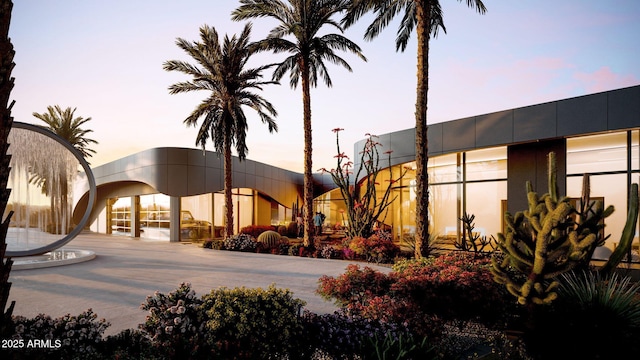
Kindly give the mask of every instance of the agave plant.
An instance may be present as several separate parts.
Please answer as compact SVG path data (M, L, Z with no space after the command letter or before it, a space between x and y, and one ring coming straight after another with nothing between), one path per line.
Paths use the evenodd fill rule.
M629 277L621 276L616 273L608 274L583 270L564 273L559 278L558 299L549 310L537 314L534 329L526 340L528 348L535 356L542 358L617 359L640 351L640 283Z
M619 321L621 326L628 326L640 329L640 283L627 276L622 277L615 273L607 276L596 272L581 271L563 274L559 294L560 298L571 301L572 305L580 309L587 310L591 312L604 311Z

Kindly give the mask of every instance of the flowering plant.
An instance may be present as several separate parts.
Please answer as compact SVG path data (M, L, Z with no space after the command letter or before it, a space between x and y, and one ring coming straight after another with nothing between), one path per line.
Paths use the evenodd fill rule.
M506 297L499 285L492 281L489 258L477 258L473 254L456 252L436 258L402 261L391 273L386 274L368 267L361 268L357 265L349 265L346 272L338 277L324 276L320 278L317 293L327 300L333 300L336 305L352 314L357 314L369 318L405 324L421 335L433 335L434 322L444 320L479 320L487 322L501 320L505 306Z
M190 358L202 343L201 331L204 326L198 318L199 307L202 303L201 299L197 298L189 283L182 283L177 289L166 295L157 291L151 296L147 296L145 303L141 304L141 309L149 312L144 324L139 325L140 329L147 334L158 348L166 351L173 352L172 356L183 355Z
M30 348L25 345L21 352L31 353L41 355L43 351L64 358L70 358L79 354L89 356L97 352L97 347L102 340L103 333L111 325L104 319L97 320L97 315L89 308L88 310L76 316L68 315L54 319L47 315L41 314L31 319L21 316L13 316L14 332L11 339L29 341L45 341L45 348L36 347Z
M330 173L334 182L340 190L345 202L347 216L349 225L345 230L349 237L369 237L373 232L374 224L380 219L385 218L388 208L396 197L391 197L392 184L396 183L406 174L407 170L403 170L398 177L394 177L391 166L389 166L386 189L377 182L378 176L382 173L379 164L379 149L382 145L376 140L377 136L368 134L360 159L357 170L346 154L340 151L339 134L342 128L332 129L336 134L336 145L338 154L334 156L337 160L336 168L330 170L320 169L320 171ZM390 164L392 150L386 152ZM355 179L351 180L351 174L355 175ZM383 191L382 196L377 193Z
M349 244L349 248L358 256L365 259L370 262L379 263L387 263L392 262L394 258L398 255L400 251L399 247L392 242L389 236L386 236L384 232L379 232L367 238L357 237L352 238Z
M320 250L320 257L328 259L335 259L340 257L341 252L337 250L334 246L330 245L322 245L321 249Z
M343 311L337 311L331 314L324 314L320 315L306 311L303 315L305 324L306 338L313 342L312 347L320 351L326 358L339 359L347 359L354 358L354 355L376 354L376 344L370 340L377 339L384 339L397 345L402 341L410 345L403 349L401 344L399 351L417 350L416 347L411 347L413 339L407 328L401 325L348 314Z
M237 234L224 240L224 249L229 250L236 251L251 252L255 252L257 248L257 241L253 236L246 234L240 233L242 234Z

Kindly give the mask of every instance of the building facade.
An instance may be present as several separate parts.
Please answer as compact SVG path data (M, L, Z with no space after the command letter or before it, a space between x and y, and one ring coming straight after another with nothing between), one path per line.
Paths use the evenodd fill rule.
M460 217L465 213L474 214L476 230L482 235L491 236L503 231L503 214L507 211L513 213L527 209L525 183L529 180L539 194L547 192L547 154L553 151L557 158L559 194L574 198L580 198L583 174L590 173L592 197L604 200L605 206L612 205L617 209L606 221L606 233L611 235L606 245L614 248L626 220L627 196L631 183L640 183L640 85L626 88L517 108L429 125L428 134L430 211L429 216L430 233L434 235L459 236L461 229ZM212 223L208 236L215 236L217 228L222 226L222 159L215 153L192 149L159 148L145 151L93 169L98 188L98 200L91 228L100 232L122 233L134 237L157 233L168 233L162 238L177 241L187 233L179 218L185 216ZM303 175L249 160L241 162L234 158L233 173L235 224L237 229L250 224L282 224L292 220L292 210L301 205ZM381 222L390 227L396 240L412 235L415 227L415 130L407 129L378 136L384 150L393 150L390 164L394 178L406 170L401 180L393 183L393 203ZM343 224L344 201L328 175L316 174L315 209L327 215L327 225ZM365 140L354 144L354 153L358 154L364 146ZM382 171L380 184L388 183L388 171Z

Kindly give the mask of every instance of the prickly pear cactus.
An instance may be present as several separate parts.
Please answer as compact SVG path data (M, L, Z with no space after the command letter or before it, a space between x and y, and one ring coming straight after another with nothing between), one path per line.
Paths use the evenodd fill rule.
M536 193L528 181L526 185L529 209L515 214L505 213L505 220L507 227L505 234L499 233L497 246L505 256L501 259L494 255L491 271L495 281L505 285L509 292L517 297L519 303L524 305L533 304L548 304L557 298L556 289L559 284L555 279L558 275L581 265L588 264L595 247L603 244L605 239L600 235L603 224L603 220L614 211L613 206L603 209L602 203L589 201L588 186L584 191L579 210L572 206L568 198L558 198L557 190L555 153L550 153L548 157L548 178L549 192L541 196ZM510 268L525 275L525 278L514 275Z

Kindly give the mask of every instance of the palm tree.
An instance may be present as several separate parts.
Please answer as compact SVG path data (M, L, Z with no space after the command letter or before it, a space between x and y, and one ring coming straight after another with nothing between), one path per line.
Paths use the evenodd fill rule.
M375 17L372 23L367 28L364 36L366 40L372 40L387 26L396 15L404 10L404 14L399 26L396 39L396 50L405 51L411 33L415 30L417 37L417 80L415 114L416 148L416 216L415 257L419 258L428 254L428 243L429 235L428 212L429 199L428 186L428 169L427 104L428 95L429 43L431 35L437 38L439 27L446 33L443 19L443 15L439 0L354 0L349 8L343 21L344 26L348 27L355 23L360 17L369 12L375 13ZM466 0L468 7L476 8L479 13L483 14L487 11L481 0Z
M254 68L244 69L253 52L249 41L251 24L246 24L240 36L229 38L226 34L221 45L215 28L204 25L200 29L201 42L189 42L178 37L176 44L194 59L198 65L192 65L183 61L173 60L164 63L163 68L167 71L178 71L193 77L191 81L175 83L169 87L170 94L204 90L211 92L183 122L188 126L196 126L199 119L203 118L196 140L196 145L200 145L204 151L207 141L211 139L217 152L222 153L224 158L224 185L226 226L225 231L227 237L233 234L232 174L231 149L234 144L240 160L244 160L248 151L246 143L247 120L242 106L248 106L257 112L262 122L267 124L270 132L277 131L277 126L273 117L278 115L272 104L259 95L250 91L253 89L262 90L262 86L268 84L279 84L274 81L261 81L261 72L273 65L267 65Z
M10 75L15 65L14 60L15 51L8 35L9 30L13 4L11 0L1 0L0 5L0 132L0 259L0 337L7 338L13 333L13 326L12 315L16 300L9 301L10 290L12 284L9 280L13 261L10 256L5 258L7 245L6 237L13 211L10 211L5 217L5 212L11 191L7 186L11 168L9 166L11 155L6 153L9 147L8 136L13 124L13 118L10 113L13 103L9 104L9 99L14 83L14 78Z
M290 55L276 67L273 76L273 80L279 80L289 71L290 86L295 89L300 81L302 89L304 140L304 245L309 246L313 219L312 135L310 86L316 87L319 75L328 87L333 86L325 64L326 60L352 71L350 65L342 58L336 54L335 50L349 51L366 61L359 46L342 35L333 33L320 36L317 34L324 25L334 26L342 33L344 29L338 22L333 20L333 16L346 10L350 1L343 0L289 0L288 3L278 0L240 0L241 6L232 12L232 19L238 21L252 18L267 17L277 20L280 24L272 29L267 38L256 43L258 51L272 51L276 53L286 53Z
M91 117L85 118L79 116L75 117L76 108L71 109L70 106L63 110L59 105L47 106L47 112L41 114L34 112L33 116L41 120L47 124L48 129L66 141L82 154L85 159L92 156L96 151L88 147L91 144L99 144L96 140L88 138L87 135L93 131L89 129L83 129L81 126L91 120ZM69 178L70 174L65 166L61 166L57 171L57 176L52 179L51 174L47 175L39 172L34 173L28 181L40 187L43 194L50 196L51 207L53 223L48 226L47 231L58 234L59 233L65 234L69 231L71 224L71 211L70 204L68 200L70 179Z
M80 117L74 117L76 109L68 107L64 110L58 105L47 107L47 112L41 114L34 112L33 116L45 122L50 130L73 146L76 149L86 158L91 157L96 151L88 147L91 144L99 144L96 140L87 138L87 134L91 133L93 130L83 129L80 127L92 119L90 117L86 118Z

